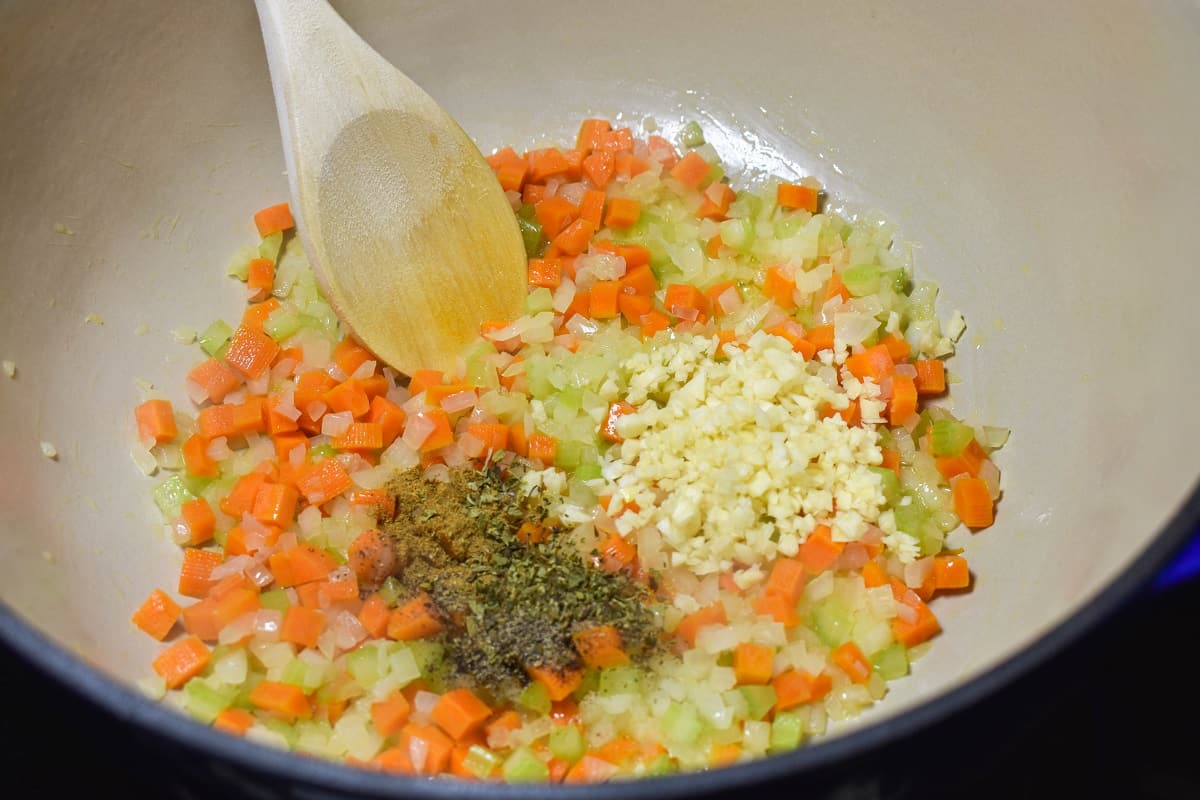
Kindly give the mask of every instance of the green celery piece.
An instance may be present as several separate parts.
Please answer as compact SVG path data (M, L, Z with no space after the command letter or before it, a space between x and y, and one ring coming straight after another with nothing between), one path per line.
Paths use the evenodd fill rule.
M561 469L569 471L574 470L582 463L584 446L582 442L571 440L559 441L555 458L555 466Z
M849 267L841 273L842 281L853 296L860 297L878 292L881 286L881 270L878 265L867 263Z
M645 767L644 775L649 777L669 775L678 772L678 768L676 764L669 755L664 753L659 755Z
M896 474L892 469L884 467L875 467L873 466L868 468L880 476L881 488L885 501L889 507L894 507L901 497L901 492L900 481Z
M777 699L776 691L772 685L745 685L737 688L747 703L748 708L747 717L752 720L761 720L765 718L775 704Z
M293 309L281 306L270 314L263 324L263 331L276 341L281 341L296 333L304 324L306 317Z
M908 495L911 499L911 503L904 505L897 504L893 508L895 521L897 529L910 535L919 537L929 515L925 508L915 496Z
M308 455L309 462L314 464L336 455L338 451L329 444L322 444L310 449Z
M719 226L720 236L722 243L736 250L743 251L748 250L755 240L755 224L752 218L737 218L724 221Z
M383 583L378 591L380 595L389 607L393 607L397 604L402 590L402 586L399 580L393 576L389 576Z
M195 495L189 490L181 476L175 475L160 483L153 491L152 496L165 521L172 522L180 516L180 508L183 503L196 499Z
M257 257L267 259L273 262L278 262L279 255L282 245L283 235L283 231L278 231L263 238L259 244Z
M601 695L629 694L638 692L640 687L640 677L637 669L630 667L616 667L601 670L599 679L598 690Z
M789 216L778 220L773 224L774 236L777 239L788 239L797 235L800 231L806 225L808 220L799 216Z
M267 609L283 612L287 610L291 604L285 590L280 588L263 592L259 595L259 599L262 606Z
M705 144L705 138L701 127L698 122L691 120L686 123L680 130L678 138L678 142L681 147L688 148L694 148L699 146Z
M231 327L222 320L218 319L208 326L200 335L198 340L202 350L210 356L215 356L220 349L228 342L233 332Z
M574 477L579 480L583 481L596 479L602 477L601 465L594 463L583 463L575 470Z
M769 751L771 754L793 750L801 744L804 734L804 720L794 712L777 712L772 723Z
M907 655L907 649L901 642L895 642L873 654L870 658L873 668L886 680L894 680L909 674L909 663Z
M295 749L299 736L294 726L278 719L266 719L263 724L270 730L282 736L286 741L289 749Z
M526 315L533 315L538 313L552 310L553 296L550 290L545 287L538 287L527 294L524 301L525 311Z
M301 688L305 688L305 681L307 674L307 664L298 658L294 658L285 666L279 681Z
M537 714L548 714L551 709L551 702L548 691L542 683L535 681L525 687L519 696L517 701L519 705Z
M193 678L184 685L184 701L186 710L194 717L205 724L211 724L221 712L233 705L237 692L236 687L218 687L213 685L201 678Z
M511 783L543 783L549 779L549 768L529 747L520 747L513 751L504 762L502 768L502 775L505 781Z
M531 220L518 217L517 221L527 257L532 258L540 257L545 250L547 243L542 227L536 220Z
M490 777L501 763L501 759L491 751L479 745L471 745L463 760L465 768L478 778L482 780Z
M549 739L549 749L554 756L571 764L583 757L587 746L581 731L577 725L561 725L551 732Z
M414 640L406 644L411 651L421 673L422 677L428 678L439 673L444 665L445 647L441 643L424 640Z
M696 708L691 704L672 701L663 716L661 722L662 729L667 740L675 744L684 746L696 743L703 732L704 724Z
M246 246L241 248L235 253L227 270L227 274L244 282L248 279L249 264L252 259L259 257L259 250L254 247Z
M365 645L345 655L345 666L357 683L365 689L370 689L382 676L387 661L380 657L379 649L381 645Z
M829 647L839 646L849 639L853 626L853 614L841 603L832 599L826 599L814 605L811 611L811 617L812 627L822 641Z
M935 456L958 456L968 446L974 437L974 431L972 427L950 419L940 419L933 422L930 431L930 443L932 451Z

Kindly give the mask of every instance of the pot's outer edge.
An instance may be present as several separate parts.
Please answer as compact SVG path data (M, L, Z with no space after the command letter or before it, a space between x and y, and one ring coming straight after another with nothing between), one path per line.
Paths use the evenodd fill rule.
M936 723L963 712L1076 644L1148 587L1171 558L1185 547L1200 524L1200 484L1197 480L1188 497L1156 539L1094 601L1019 652L970 681L886 721L783 754L717 770L606 784L571 786L541 786L416 779L378 773L306 757L235 738L193 721L176 710L149 699L91 666L49 640L0 601L0 638L21 656L78 695L122 721L167 737L180 747L202 753L214 760L218 771L225 763L250 775L258 774L287 789L285 796L310 798L351 797L476 798L630 798L635 797L676 798L708 795L828 769L839 770L855 758L915 735ZM226 776L233 782L243 777L234 774Z

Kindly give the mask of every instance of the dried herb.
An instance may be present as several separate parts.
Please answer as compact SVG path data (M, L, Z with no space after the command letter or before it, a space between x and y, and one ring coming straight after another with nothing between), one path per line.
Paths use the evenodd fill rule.
M455 670L493 694L510 694L526 682L526 666L563 667L579 662L570 634L582 628L605 624L616 626L629 653L636 658L648 653L657 646L658 635L647 589L627 576L609 573L589 564L565 528L549 517L543 496L522 492L518 477L492 464L480 470L466 469L451 470L448 482L428 481L415 469L398 475L387 488L397 499L395 518L381 525L397 546L398 579L407 593L429 592L451 626L444 643ZM541 542L522 541L516 534L526 522L548 528L550 535Z

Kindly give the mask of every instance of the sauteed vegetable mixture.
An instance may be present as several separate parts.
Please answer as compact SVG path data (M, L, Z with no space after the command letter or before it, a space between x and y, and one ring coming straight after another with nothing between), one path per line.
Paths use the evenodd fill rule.
M511 201L529 254L524 316L486 323L451 375L427 370L400 376L347 336L313 280L286 204L253 215L262 241L238 254L229 272L244 283L248 305L237 322L216 321L195 338L202 353L187 377L188 409L153 395L136 407L137 462L147 474L166 474L152 494L182 555L178 584L151 594L132 622L164 645L145 688L230 734L372 769L475 780L583 782L715 767L791 749L879 701L939 633L936 595L969 589L973 578L963 553L945 548L947 531L991 526L1000 475L990 456L1007 432L962 422L934 403L954 383L944 364L964 326L960 315L939 323L932 283L914 281L909 258L882 219L833 214L819 183L757 177L742 189L731 183L699 126L688 123L675 140L588 118L572 147L498 151L488 159Z

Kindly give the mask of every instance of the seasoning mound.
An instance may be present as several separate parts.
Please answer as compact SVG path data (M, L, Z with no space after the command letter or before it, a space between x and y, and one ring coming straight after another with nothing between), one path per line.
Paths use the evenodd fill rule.
M452 469L447 481L429 480L416 468L396 474L387 489L396 500L395 517L379 521L397 551L396 576L406 596L428 593L451 629L444 641L453 670L495 696L509 696L521 690L529 667L562 669L581 663L572 634L607 624L618 630L626 650L634 659L654 651L658 635L647 589L624 574L607 572L587 560L576 542L557 521L548 517L543 497L521 489L519 477L492 464L482 469Z

